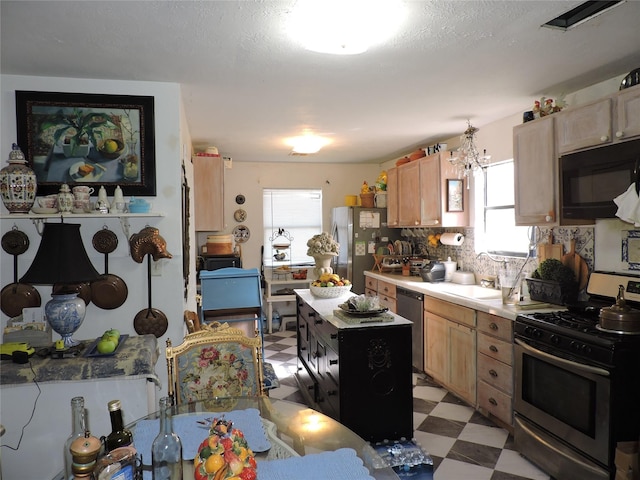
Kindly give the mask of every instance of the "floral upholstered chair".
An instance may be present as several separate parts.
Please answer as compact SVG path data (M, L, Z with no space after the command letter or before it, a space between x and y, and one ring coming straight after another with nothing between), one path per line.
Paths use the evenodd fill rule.
M264 395L262 374L261 337L247 337L242 330L232 328L227 324L220 324L215 322L211 325L204 325L201 330L186 335L182 343L174 348L168 338L166 352L169 383L168 392L177 405L202 400L208 400L219 397L254 396Z

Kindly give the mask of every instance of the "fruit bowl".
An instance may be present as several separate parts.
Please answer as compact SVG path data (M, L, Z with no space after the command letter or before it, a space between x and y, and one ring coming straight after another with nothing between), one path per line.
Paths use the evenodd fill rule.
M115 159L121 156L124 152L125 147L124 143L120 140L116 139L107 139L99 145L98 149L102 157L109 159ZM111 143L108 142L115 142L117 146L117 149L113 151L113 147L110 147Z
M339 286L323 287L311 285L310 290L313 296L320 298L337 298L350 291L353 285Z

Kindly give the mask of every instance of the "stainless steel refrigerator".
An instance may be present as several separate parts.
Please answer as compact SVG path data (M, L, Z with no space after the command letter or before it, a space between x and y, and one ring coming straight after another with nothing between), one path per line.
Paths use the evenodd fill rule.
M352 281L353 285L352 292L356 294L363 294L365 289L364 270L372 270L374 263L373 254L377 251L378 247L386 246L388 243L401 238L399 229L387 228L387 208L346 207L337 207L332 210L332 226L331 233L340 246L339 256L335 257L332 266L335 273Z

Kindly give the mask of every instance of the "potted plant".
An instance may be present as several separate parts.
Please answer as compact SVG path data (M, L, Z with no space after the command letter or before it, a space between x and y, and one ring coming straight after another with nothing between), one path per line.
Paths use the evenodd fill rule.
M97 148L98 146L98 139L102 137L102 132L104 127L111 128L116 128L107 114L88 111L84 111L75 107L71 113L65 113L63 109L59 109L56 113L49 116L42 122L42 130L53 127L55 128L53 134L54 144L59 144L61 139L63 139L61 145L65 156L70 157L86 157L92 145Z
M573 270L563 264L560 260L551 258L541 262L536 270L532 273L531 277L526 279L530 297L533 300L541 301L554 304L562 305L576 300L578 293L578 285Z

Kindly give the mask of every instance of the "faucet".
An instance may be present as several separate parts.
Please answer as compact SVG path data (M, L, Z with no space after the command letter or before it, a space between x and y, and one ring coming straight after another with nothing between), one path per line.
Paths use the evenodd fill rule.
M501 260L491 255L490 253L483 251L484 252L480 252L475 259L479 259L481 256L485 255L491 260L497 263L502 263L502 268L506 270L508 266L508 262L507 261L503 259Z

